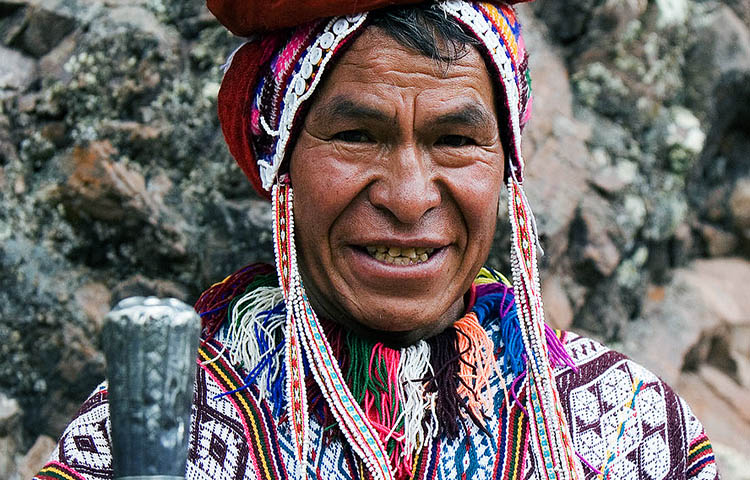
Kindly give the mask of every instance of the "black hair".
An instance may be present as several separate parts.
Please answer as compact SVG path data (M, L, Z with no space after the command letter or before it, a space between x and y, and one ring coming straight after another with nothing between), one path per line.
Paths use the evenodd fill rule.
M467 54L470 46L480 45L478 40L466 32L456 21L434 5L423 5L394 7L386 8L372 13L372 25L379 28L400 44L440 63L445 63L449 64L461 58Z

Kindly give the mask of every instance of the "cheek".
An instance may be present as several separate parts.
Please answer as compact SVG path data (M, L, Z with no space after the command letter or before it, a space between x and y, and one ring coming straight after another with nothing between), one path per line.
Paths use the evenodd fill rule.
M491 172L484 171L479 174L461 176L461 181L453 183L454 195L462 215L466 222L471 240L484 241L488 236L491 243L497 219L500 191L502 187L502 177Z
M315 147L307 148L301 143L291 157L290 175L294 191L294 207L297 229L302 237L302 242L306 243L312 239L306 237L315 236L318 242L321 236L328 235L334 223L354 200L358 193L357 172L353 165L336 161L329 148Z

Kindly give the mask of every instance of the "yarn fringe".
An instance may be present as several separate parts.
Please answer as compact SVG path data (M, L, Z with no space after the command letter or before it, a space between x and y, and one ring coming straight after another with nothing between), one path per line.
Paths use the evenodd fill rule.
M498 385L517 402L517 384L525 378L527 360L512 288L503 276L491 269L483 269L475 283L476 300L470 312L439 335L399 350L363 339L329 322L322 322L327 338L354 397L361 406L384 445L395 473L401 478L412 474L414 456L439 435L456 438L466 418L485 431L483 419L491 412ZM259 268L253 278L247 279L249 272L242 271L211 288L209 301L205 301L203 318L211 318L209 330L217 333L215 315L228 319L219 333L232 361L249 370L243 389L255 384L258 396L272 403L275 416L281 414L285 400L284 333L287 318L282 289L274 285L276 279ZM307 383L309 407L331 433L337 432L333 418L314 380ZM554 330L546 326L546 340L553 366L574 365ZM498 318L501 341L497 347L486 332ZM231 294L240 291L241 280L246 281L245 293L232 299ZM504 382L509 377L515 379L509 390Z
M464 405L462 400L457 394L459 386L459 364L460 354L457 347L457 330L451 326L444 330L441 334L431 337L426 340L431 352L430 359L433 376L427 381L427 392L436 394L435 414L439 420L438 435L444 435L450 439L458 438L461 418L461 412Z
M437 392L427 392L427 379L432 377L429 346L424 340L401 350L388 348L381 343L373 343L348 333L346 337L346 353L339 356L346 365L346 377L352 393L364 409L389 454L389 459L399 478L410 475L415 453L425 447L438 432L439 423L435 410Z
M244 292L250 291L260 286L272 286L277 285L277 281L274 268L268 264L257 263L249 265L212 286L201 295L193 308L200 314L204 335L207 340L213 337L222 325L227 317L227 309L233 300Z
M254 373L245 383L257 385L260 398L272 399L274 410L281 409L285 375L282 355L278 355L284 343L284 328L286 321L286 312L283 294L280 287L260 287L245 294L234 302L231 309L226 339L231 361Z
M429 443L429 441L437 435L439 424L435 411L437 396L436 392L427 392L425 379L434 375L430 363L430 350L428 345L424 340L403 350L398 367L398 395L402 399L403 435L404 439L403 454L411 463L411 454L420 450Z
M492 411L495 391L490 381L494 373L503 383L503 377L498 367L494 355L494 344L487 334L486 330L481 326L475 312L471 312L453 324L457 331L457 345L460 356L459 376L461 381L457 392L459 396L464 398L466 402L466 409L476 418L483 418Z

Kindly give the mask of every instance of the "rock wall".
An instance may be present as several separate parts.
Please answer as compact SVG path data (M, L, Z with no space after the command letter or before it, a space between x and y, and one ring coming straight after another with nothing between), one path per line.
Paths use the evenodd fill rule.
M102 317L117 299L140 293L171 295L192 303L204 288L252 260L272 260L269 207L255 196L225 150L214 108L225 57L240 43L215 22L199 0L0 0L0 338L0 478L29 477L84 397L103 378L103 361L97 340ZM750 0L678 0L539 0L522 8L533 69L534 115L523 142L529 169L527 191L537 214L545 248L543 286L549 321L615 343L666 378L706 412L719 404L723 414L705 414L710 434L740 451L722 450L725 471L750 452L747 442L736 442L750 431L750 417L743 402L750 388L750 315L743 305L732 316L717 306L745 300L750 242ZM508 230L500 227L490 263L507 270ZM741 473L725 472L725 478L744 478Z

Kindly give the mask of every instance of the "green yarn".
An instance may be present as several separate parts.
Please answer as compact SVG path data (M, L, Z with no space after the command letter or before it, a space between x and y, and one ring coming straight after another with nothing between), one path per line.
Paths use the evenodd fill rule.
M396 385L388 386L388 373L385 362L379 354L373 358L373 353L376 343L359 337L348 331L345 338L345 347L347 351L348 367L346 374L346 379L352 393L360 405L365 408L364 402L367 395L374 400L374 407L379 413L382 409L383 392L390 391L394 393L391 397L391 403L387 406L392 418L397 418L401 413L401 406L397 404ZM397 442L392 438L387 442L386 449L389 456L397 446ZM400 430L403 425L403 419L398 423L396 431ZM370 363L372 358L372 369Z
M347 332L346 339L346 346L348 350L349 368L347 374L347 380L353 394L359 403L363 404L367 391L374 395L376 407L380 410L380 392L387 388L386 384L375 377L387 378L387 373L385 367L378 357L373 363L374 371L370 373L370 361L375 343L358 337L351 332Z

